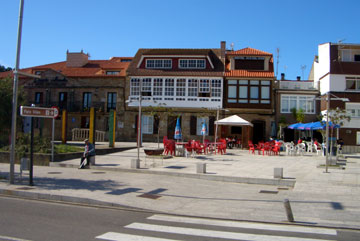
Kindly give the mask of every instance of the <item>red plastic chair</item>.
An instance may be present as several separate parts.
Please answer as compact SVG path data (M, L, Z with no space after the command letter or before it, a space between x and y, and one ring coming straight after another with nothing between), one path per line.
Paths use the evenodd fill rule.
M255 154L255 148L253 144L251 143L248 144L249 148L249 153L252 152L250 153Z
M217 149L218 153L224 154L226 153L226 149L227 143L225 139L222 139L220 140L221 144L217 146Z
M165 142L164 149L164 155L168 155L170 152L170 156L171 155L175 156L175 141L173 140L168 140Z

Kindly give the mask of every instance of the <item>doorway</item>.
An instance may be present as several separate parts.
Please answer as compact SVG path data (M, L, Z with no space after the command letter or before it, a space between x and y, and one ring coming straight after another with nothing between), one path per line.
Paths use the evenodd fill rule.
M253 126L253 137L252 139L255 144L259 142L260 141L265 141L265 122L263 121L254 121L252 122Z

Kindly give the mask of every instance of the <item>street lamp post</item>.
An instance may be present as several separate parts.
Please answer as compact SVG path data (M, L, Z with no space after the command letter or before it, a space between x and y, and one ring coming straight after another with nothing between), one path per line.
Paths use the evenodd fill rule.
M326 104L326 111L327 109L326 118L326 154L325 169L325 173L328 173L328 160L329 146L330 148L329 141L329 118L330 100L330 94L328 91L327 95Z
M16 61L14 73L13 91L12 108L12 113L11 134L11 140L10 161L10 165L9 180L10 184L14 184L14 170L15 156L16 134L16 129L17 107L17 98L18 82L20 58L21 40L22 31L23 13L24 0L20 0L19 18L18 27L18 37L17 42L16 57Z
M141 135L141 126L142 120L141 122L142 106L142 81L140 78L139 89L139 104L138 109L139 107L138 118L138 123L137 140L137 159L140 163L140 155Z

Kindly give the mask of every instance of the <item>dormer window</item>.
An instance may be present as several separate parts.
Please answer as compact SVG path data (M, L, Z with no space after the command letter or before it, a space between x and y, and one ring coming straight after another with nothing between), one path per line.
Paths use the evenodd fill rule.
M250 57L246 56L248 57L236 57L234 58L235 62L235 69L239 69L254 70L265 70L265 58L263 57Z
M43 72L44 71L35 71L35 75L41 75Z
M206 65L206 63L205 59L180 59L179 62L179 68L182 69L205 69Z
M147 59L146 62L146 68L151 69L171 69L172 67L172 60L170 59Z
M106 71L106 75L119 75L120 73L120 71Z

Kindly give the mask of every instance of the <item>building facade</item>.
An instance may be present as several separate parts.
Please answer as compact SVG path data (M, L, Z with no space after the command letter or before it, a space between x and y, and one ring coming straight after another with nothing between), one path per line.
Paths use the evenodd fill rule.
M272 136L276 135L275 116L275 110L273 92L275 77L273 67L273 54L251 48L245 48L236 51L230 50L226 52L226 67L224 75L225 80L224 99L224 108L229 111L225 115L231 115L236 114L253 124L253 128L249 127L221 127L221 134L224 136L237 136L246 147L248 140L252 140L255 144L259 141L266 141Z
M128 100L125 126L129 126L125 135L128 140L135 140L137 136L137 130L139 102L140 94L142 113L141 126L142 138L146 141L156 141L158 135L162 137L166 136L170 139L174 139L174 134L176 119L180 117L183 139L185 140L201 138L201 127L204 122L208 128L207 139L214 139L214 125L216 110L222 108L223 104L223 80L225 49L139 49L128 69L128 79L129 87L126 91L126 99Z
M340 128L339 137L343 139L345 145L352 146L356 146L360 145L360 76L360 44L328 43L318 45L318 56L316 56L312 66L311 77L319 87L320 93L323 98L321 105L322 114L327 112L327 95L330 95L329 102L330 110L338 108L346 110L351 117L351 121L346 121L342 127ZM329 115L331 118L331 110Z

